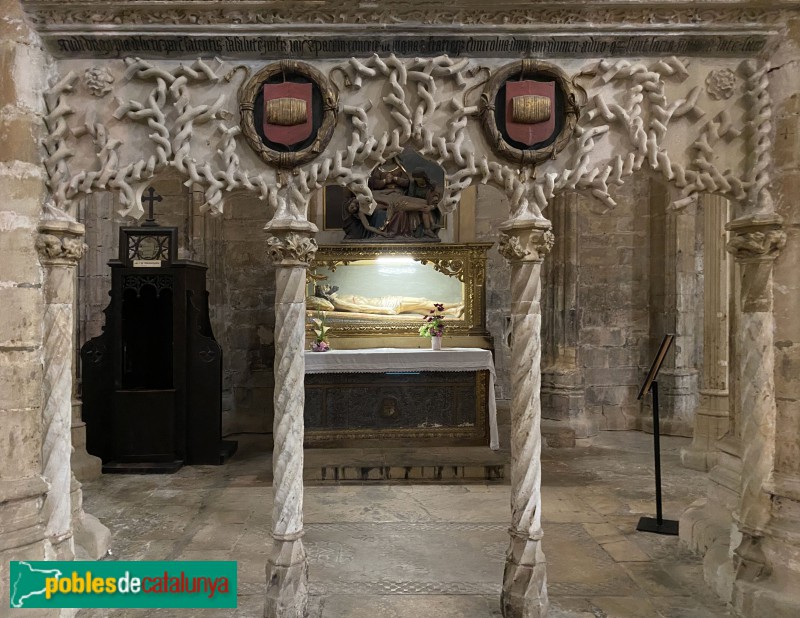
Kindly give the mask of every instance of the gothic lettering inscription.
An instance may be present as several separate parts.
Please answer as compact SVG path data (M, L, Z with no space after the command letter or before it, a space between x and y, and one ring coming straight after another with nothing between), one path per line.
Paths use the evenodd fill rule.
M726 56L748 56L756 54L765 47L765 36L748 34L720 36L697 35L664 36L620 35L598 37L569 35L559 36L526 35L510 36L399 36L347 38L258 36L254 35L230 36L169 36L147 35L123 36L46 36L47 47L55 56L82 58L123 57L133 54L145 57L196 57L200 55L212 55L227 58L337 58L371 54L407 56L434 56L438 55L483 57L502 56L525 57L661 55L703 55L711 53Z

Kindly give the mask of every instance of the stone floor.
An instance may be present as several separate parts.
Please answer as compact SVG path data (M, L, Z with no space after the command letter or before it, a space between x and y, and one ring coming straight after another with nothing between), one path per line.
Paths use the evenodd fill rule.
M509 485L500 483L448 484L369 481L308 486L305 499L306 543L310 561L310 618L479 618L500 616L499 599L509 518ZM722 604L704 585L700 562L680 545L678 538L635 532L639 516L654 514L651 437L637 432L604 432L590 448L545 450L543 457L543 521L552 617L709 617L729 615ZM85 486L85 507L112 528L112 559L237 559L239 566L239 610L116 610L81 610L80 617L135 616L262 616L264 585L264 569L270 522L270 454L263 451L255 437L242 439L239 452L225 467L188 467L171 476L107 476ZM674 519L704 490L704 475L679 466L679 451L687 439L663 438L665 516Z

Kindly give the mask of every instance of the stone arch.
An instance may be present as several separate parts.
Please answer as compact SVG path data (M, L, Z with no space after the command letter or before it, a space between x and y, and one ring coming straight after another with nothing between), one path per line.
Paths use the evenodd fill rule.
M745 201L748 211L768 218L739 223L741 253L771 252L778 239L773 233L766 249L759 235L765 221L776 232L769 195L769 99L766 88L766 64L745 63L741 68L747 91L732 102L712 103L703 94L696 75L677 57L642 61L593 61L573 71L573 79L587 79L585 110L578 120L574 143L557 158L541 163L536 169L502 163L478 129L478 106L469 100L470 88L480 81L481 67L447 57L403 59L374 57L348 60L338 68L345 76L340 122L330 146L314 161L288 172L256 167L253 154L244 149L230 111L234 71L199 60L191 65L126 59L120 87L132 89L110 113L115 121L145 126L146 139L125 145L108 117L109 103L80 108L69 99L78 75L70 72L47 93L50 131L46 164L57 209L68 212L76 196L107 187L119 190L124 207L137 212L144 184L159 170L172 166L204 189L204 210L220 212L227 192L243 190L263 198L274 215L267 225L269 250L276 265L276 366L283 379L276 393L275 443L281 465L276 466L273 520L273 553L268 566L267 613L274 614L281 603L300 608L306 596L305 556L302 545L302 397L302 313L305 267L315 252L314 227L307 219L308 201L312 192L331 181L351 187L363 204L373 202L365 179L371 167L409 143L440 161L448 171L452 187L444 206L455 208L461 190L474 182L497 184L509 198L509 220L501 226L500 252L511 262L511 317L513 382L512 425L512 528L502 602L506 615L545 611L547 603L541 542L539 386L541 262L554 244L550 223L542 214L551 199L566 191L586 191L610 207L614 204L610 189L647 164L682 193L675 205L686 206L703 190L713 190ZM689 150L673 144L670 125L685 133L686 126L671 121L703 116L704 106L713 111ZM360 93L375 77L383 107L373 112ZM738 118L735 104L745 96L756 103ZM764 444L756 444L745 457L755 466ZM67 159L83 156L78 173L71 172ZM742 398L754 403L760 392L756 386ZM752 320L752 327L766 326L760 315ZM495 69L505 61L496 58L486 63ZM752 302L761 307L766 300L761 293ZM747 500L760 502L753 488ZM756 525L764 510L754 509Z

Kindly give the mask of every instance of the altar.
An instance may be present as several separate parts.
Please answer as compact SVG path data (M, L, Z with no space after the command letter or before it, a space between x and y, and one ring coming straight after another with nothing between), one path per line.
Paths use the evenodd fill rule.
M499 449L494 388L495 372L491 350L458 347L439 350L391 348L332 350L325 352L305 352L305 437L307 446L365 445L380 440L382 444L406 445L412 442L457 445L490 445L492 449Z

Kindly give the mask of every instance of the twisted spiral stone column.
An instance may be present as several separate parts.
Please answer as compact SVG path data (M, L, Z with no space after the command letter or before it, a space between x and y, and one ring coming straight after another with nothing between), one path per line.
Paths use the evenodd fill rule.
M73 326L74 278L75 268L86 247L83 241L84 226L69 220L44 220L38 227L39 234L36 244L40 259L45 268L44 291L45 296L43 362L44 367L42 422L42 454L43 476L51 484L44 503L47 538L49 542L48 559L68 560L74 558L73 526L71 508L71 431L74 333Z
M741 267L741 320L737 334L737 356L734 369L738 382L738 405L741 413L742 459L742 479L740 503L734 515L735 524L741 534L741 542L735 549L733 558L736 583L751 582L768 574L769 569L761 548L761 540L771 516L770 495L763 490L770 480L774 463L776 435L776 410L774 380L774 327L772 282L773 262L786 241L786 235L782 228L782 218L775 214L763 214L737 219L725 226L733 233L727 247Z
M545 558L541 548L541 435L540 431L541 411L540 389L541 385L541 312L540 305L542 260L552 247L554 240L549 220L531 218L511 220L501 225L500 253L511 263L512 325L511 479L512 522L510 529L510 543L506 556L501 603L504 618L536 618L546 615L548 605Z
M773 211L773 203L769 188L771 180L769 171L772 165L772 105L769 93L769 63L751 59L744 62L742 67L747 77L747 93L750 99L749 114L751 129L748 146L750 151L748 170L749 181L748 200L761 214Z
M266 570L267 585L265 618L304 618L307 610L308 582L308 562L302 541L303 529L303 448L305 305L306 268L318 249L312 235L318 230L312 223L293 221L271 221L267 226L269 251L276 268L275 335L275 367L273 476L272 547Z

